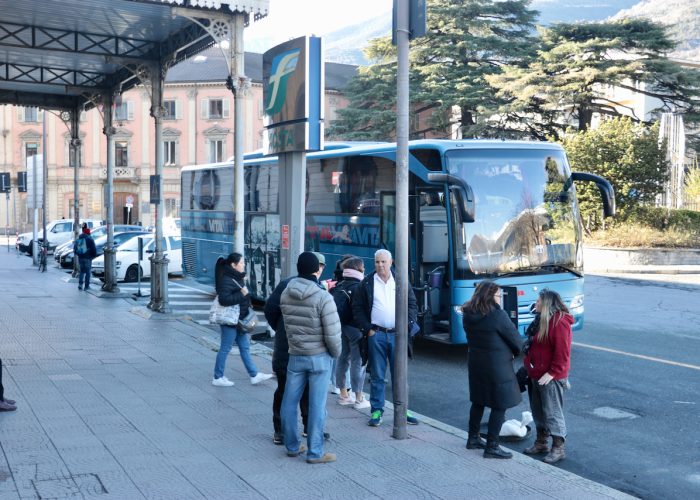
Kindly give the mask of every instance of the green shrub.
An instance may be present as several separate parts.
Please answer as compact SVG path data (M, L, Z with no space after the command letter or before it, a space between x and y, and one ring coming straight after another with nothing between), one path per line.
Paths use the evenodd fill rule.
M662 231L671 229L692 234L700 234L700 212L696 211L671 209L660 207L636 206L617 217L613 219L608 219L613 227L622 227L628 225L637 225L651 228Z

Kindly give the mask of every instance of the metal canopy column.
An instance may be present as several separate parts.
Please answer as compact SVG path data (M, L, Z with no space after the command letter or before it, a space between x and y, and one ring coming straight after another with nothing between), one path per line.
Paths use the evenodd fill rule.
M107 292L119 292L116 280L116 251L114 247L113 218L113 185L114 163L114 136L117 130L112 126L113 120L112 112L113 98L112 93L108 91L103 95L103 119L104 125L103 132L107 138L107 182L104 196L105 196L107 235L107 242L104 248L104 257L105 281L101 289Z
M81 166L81 142L79 136L79 119L81 111L80 107L76 107L69 112L67 117L66 113L62 113L62 119L66 122L65 117L70 121L70 135L71 133L70 150L74 160L74 229L74 238L76 241L80 233L79 220L80 222L79 201L79 170ZM73 258L73 276L77 277L79 270L79 262L76 254Z
M236 13L233 17L233 36L231 41L233 48L233 58L230 66L234 72L232 92L233 91L235 104L234 111L234 245L234 251L244 255L244 169L243 162L245 138L244 123L245 94L250 86L250 80L245 76L244 61L243 35L245 15Z
M151 299L147 308L157 312L165 313L170 311L168 304L168 265L169 261L164 254L163 215L164 204L163 189L163 155L162 132L162 120L164 115L163 96L164 73L168 70L160 65L150 65L149 70L151 93L151 104L150 113L155 122L155 173L157 177L159 198L155 208L156 223L155 252L151 258Z
M283 231L288 230L288 248L284 248L284 244L280 245L281 274L283 278L297 275L296 261L298 257L304 250L306 181L306 153L302 152L278 154L279 174L279 202L280 224Z

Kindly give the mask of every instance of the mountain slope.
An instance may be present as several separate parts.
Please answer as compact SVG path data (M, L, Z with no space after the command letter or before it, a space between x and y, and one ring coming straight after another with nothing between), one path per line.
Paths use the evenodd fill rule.
M668 25L670 35L680 43L673 56L687 60L694 60L700 62L700 2L696 0L645 0L630 8L619 12L613 19L634 18L645 18Z

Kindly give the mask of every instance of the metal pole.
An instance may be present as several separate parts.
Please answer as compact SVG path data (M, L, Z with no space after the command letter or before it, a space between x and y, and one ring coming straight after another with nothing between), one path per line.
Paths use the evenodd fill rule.
M234 251L244 255L244 169L243 162L245 138L244 121L245 94L247 85L247 80L245 76L243 35L245 18L243 14L234 14L233 19L233 39L234 57L232 71L235 82L234 87L234 191Z
M33 212L33 222L32 231L33 235L32 244L32 249L33 265L38 265L38 240L38 202L37 197L38 193L37 178L37 157L35 154L32 158L32 184L33 202L32 206Z
M48 245L46 229L46 212L47 194L48 166L48 159L46 143L47 139L46 125L47 119L47 113L44 111L42 122L42 165L43 169L42 174L42 217L43 239L43 246L45 246L48 252Z
M154 311L164 313L171 312L168 303L168 266L169 260L165 257L163 245L165 241L163 237L163 223L162 218L164 210L163 181L163 158L162 119L164 114L163 103L163 88L164 74L162 70L162 66L159 64L151 66L151 114L155 122L155 161L156 173L159 184L158 191L160 195L158 202L155 207L156 221L155 251L151 258L151 298L147 307Z
M107 292L119 292L116 281L116 252L114 248L113 217L113 186L114 164L114 135L116 131L112 125L113 121L112 111L113 97L111 92L107 91L104 96L103 105L103 117L104 125L103 132L106 136L107 140L107 182L105 192L105 198L104 202L106 209L107 241L104 250L105 281L101 289Z
M7 241L7 247L8 253L10 252L10 248L9 227L9 205L10 193L8 190L6 193L6 228L5 233Z
M80 233L79 220L80 222L79 203L79 170L81 166L81 143L79 137L79 126L80 108L76 107L71 111L70 122L71 139L70 146L74 156L74 218L74 240L78 239ZM79 272L79 264L78 255L73 255L73 277L77 277Z
M409 53L409 0L398 0L396 37L398 53L397 76L397 116L396 129L397 137L396 170L396 247L395 251L396 281L396 325L395 363L393 377L394 419L393 438L400 439L407 439L406 416L408 405L407 369L408 315L408 287L411 286L408 279L408 143L409 73L408 69Z

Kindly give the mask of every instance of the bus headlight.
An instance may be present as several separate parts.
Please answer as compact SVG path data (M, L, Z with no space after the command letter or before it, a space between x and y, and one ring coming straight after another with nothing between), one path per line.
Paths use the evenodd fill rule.
M463 315L462 306L454 306L454 311L457 315L461 316Z
M571 314L581 314L583 311L584 299L584 295L576 295L571 301L569 307Z

